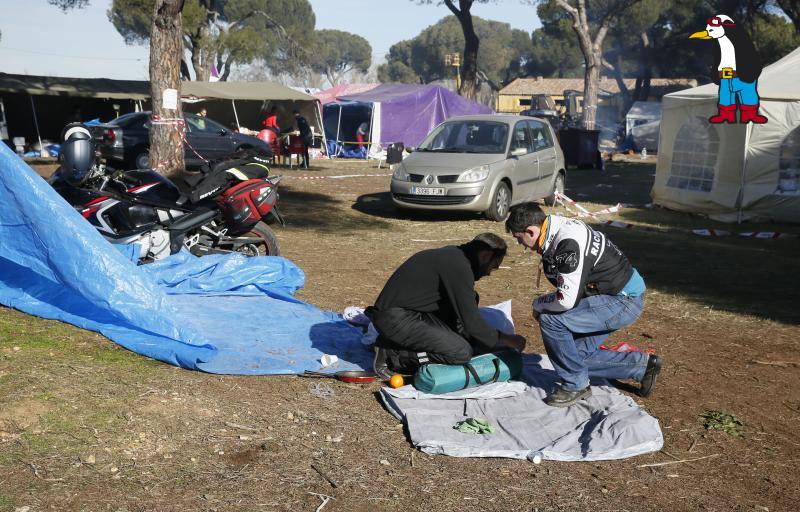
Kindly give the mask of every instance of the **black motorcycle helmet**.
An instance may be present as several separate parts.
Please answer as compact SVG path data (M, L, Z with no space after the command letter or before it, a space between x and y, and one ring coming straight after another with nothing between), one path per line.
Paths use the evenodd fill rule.
M61 163L60 175L64 180L73 185L80 185L85 181L95 160L94 146L90 131L81 123L69 123L62 132L62 142L60 151Z

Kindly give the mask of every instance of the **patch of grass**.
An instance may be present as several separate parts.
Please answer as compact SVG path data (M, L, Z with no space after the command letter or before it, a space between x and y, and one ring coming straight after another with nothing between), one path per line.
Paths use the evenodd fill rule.
M743 423L731 412L723 410L708 410L700 417L704 420L702 425L708 430L719 430L724 432L729 435L736 437L742 435Z
M21 459L21 455L20 453L8 450L9 451L0 451L0 467L12 465ZM2 495L0 495L0 506L2 506Z
M163 364L155 360L150 359L113 345L102 345L92 354L94 361L101 363L125 366L131 369L157 368Z
M12 499L0 493L0 512L10 511L14 509L16 503Z

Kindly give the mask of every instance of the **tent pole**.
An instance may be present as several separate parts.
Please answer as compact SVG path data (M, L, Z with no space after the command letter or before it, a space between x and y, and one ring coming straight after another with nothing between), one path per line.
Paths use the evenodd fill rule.
M337 147L340 143L339 138L340 132L340 128L342 112L342 106L343 105L339 104L339 112L337 126L336 137L336 141ZM338 156L339 150L338 146L337 148L337 155L335 156Z
M320 127L322 140L322 146L327 154L327 144L322 116L321 109L321 104L318 100L314 103L315 107L315 111L316 117ZM330 155L327 156L330 158Z
M743 209L744 197L745 193L746 175L747 153L747 149L749 142L751 131L751 124L747 122L745 136L742 165L740 179L740 188L738 202L737 223L742 224Z
M235 104L235 100L231 99L235 118L237 128L237 132L241 127L239 123L239 120Z
M30 100L32 109L35 126L36 132L40 147L40 155L44 150L39 130L38 121L35 108L34 101L32 95L29 95Z
M369 163L369 155L372 150L372 141L374 133L373 127L374 127L375 103L373 102L371 110L369 129L369 144L367 144L367 153L365 159ZM378 151L379 153L382 149L379 145ZM380 167L380 158L378 161Z

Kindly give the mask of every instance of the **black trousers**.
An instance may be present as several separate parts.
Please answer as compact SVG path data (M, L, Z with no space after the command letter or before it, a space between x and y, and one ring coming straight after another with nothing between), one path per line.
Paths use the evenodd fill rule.
M390 365L394 371L413 371L424 363L463 364L469 361L474 355L473 348L466 338L458 333L442 319L431 313L424 313L398 308L391 308L384 311L368 308L366 312L380 335L375 344L386 349Z

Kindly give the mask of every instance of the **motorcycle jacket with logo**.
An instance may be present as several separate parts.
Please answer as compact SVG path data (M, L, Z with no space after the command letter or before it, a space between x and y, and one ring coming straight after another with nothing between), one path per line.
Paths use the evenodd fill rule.
M550 283L556 287L556 291L539 297L534 301L533 306L537 312L561 312L573 309L584 296L604 294L609 295L618 295L633 276L634 270L625 256L608 238L604 233L594 230L581 221L550 214L543 223L539 242L544 273Z

